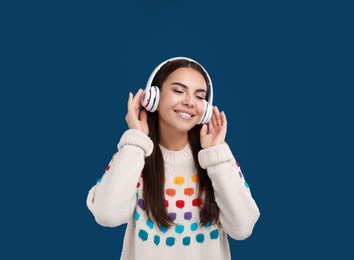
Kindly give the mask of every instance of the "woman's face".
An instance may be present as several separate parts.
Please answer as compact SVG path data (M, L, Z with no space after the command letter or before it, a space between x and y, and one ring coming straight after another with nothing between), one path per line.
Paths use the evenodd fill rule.
M160 93L160 100L158 109L159 115L159 122L161 130L169 130L183 132L187 132L195 126L203 115L205 105L203 100L206 98L207 85L203 76L197 71L195 69L182 67L176 70L167 77L162 86Z

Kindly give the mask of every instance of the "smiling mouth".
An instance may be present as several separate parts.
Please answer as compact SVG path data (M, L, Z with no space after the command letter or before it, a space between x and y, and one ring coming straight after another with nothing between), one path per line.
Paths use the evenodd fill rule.
M184 112L178 111L176 111L177 115L182 118L184 119L188 119L188 120L194 117L194 115Z

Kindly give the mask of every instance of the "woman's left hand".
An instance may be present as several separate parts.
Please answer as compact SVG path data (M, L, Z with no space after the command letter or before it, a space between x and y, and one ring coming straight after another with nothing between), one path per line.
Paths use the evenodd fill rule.
M222 110L221 114L219 110L215 105L213 108L213 113L211 118L208 124L204 124L201 129L200 134L200 140L202 148L205 149L209 147L224 144L227 130L227 121L225 113Z

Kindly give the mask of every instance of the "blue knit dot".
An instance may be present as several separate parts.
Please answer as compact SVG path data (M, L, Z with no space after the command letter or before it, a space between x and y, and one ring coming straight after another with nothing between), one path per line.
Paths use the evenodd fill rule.
M191 224L191 231L196 231L198 227L198 223L196 222L195 222Z
M204 241L204 235L202 234L198 234L196 237L196 241L199 243L203 243Z
M212 222L208 221L205 226L207 228L209 228L211 224L211 223Z
M102 179L103 178L99 178L96 182L96 184L100 183Z
M210 238L213 239L217 239L219 235L218 229L216 229L210 232Z
M151 229L153 229L154 225L154 223L149 219L146 221L146 225Z
M190 237L186 237L184 238L183 238L182 242L184 246L189 246L190 244Z
M144 230L141 229L139 232L139 234L138 234L140 238L144 241L146 241L148 238L148 233Z
M160 237L157 235L155 235L154 238L154 244L158 246L160 242Z
M166 233L168 229L162 226L161 225L160 230L161 232Z
M183 233L184 230L184 226L182 225L177 225L175 228L175 232L179 234Z
M136 221L139 220L140 216L140 215L136 210L134 216L134 217Z
M245 180L244 185L247 187L245 188L249 188L249 186L247 182Z
M167 237L166 240L166 244L167 246L171 246L172 247L175 243L175 238L173 237Z

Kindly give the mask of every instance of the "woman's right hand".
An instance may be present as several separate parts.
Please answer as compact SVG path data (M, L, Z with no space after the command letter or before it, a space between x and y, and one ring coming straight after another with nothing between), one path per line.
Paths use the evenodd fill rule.
M140 88L135 95L135 96L130 92L127 106L128 110L125 119L128 125L129 129L134 129L139 130L148 135L149 131L147 121L147 113L145 109L143 109L140 113L140 120L139 117L139 113L141 105L141 101L142 97L144 91Z

